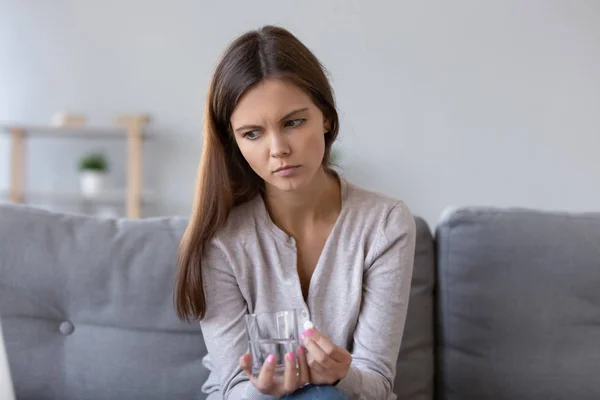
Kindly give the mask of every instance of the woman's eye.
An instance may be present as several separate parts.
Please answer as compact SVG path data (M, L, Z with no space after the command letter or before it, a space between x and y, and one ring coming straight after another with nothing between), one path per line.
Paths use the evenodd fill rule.
M256 139L260 133L256 130L253 131L249 131L242 134L244 135L241 135L245 138L252 140Z
M307 120L304 118L300 118L298 119L294 119L286 122L285 126L288 127L295 127L299 126Z

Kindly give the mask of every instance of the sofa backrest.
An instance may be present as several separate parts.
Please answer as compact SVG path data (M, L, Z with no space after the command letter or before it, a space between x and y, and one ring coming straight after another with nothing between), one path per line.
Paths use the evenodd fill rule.
M521 210L496 210L481 208L467 209L450 212L437 229L436 238L438 246L438 322L439 332L437 358L438 398L450 400L477 399L600 399L600 273L600 214L574 214Z
M596 377L600 361L600 289L600 214L571 214L521 210L470 209L465 207L448 214L437 227L435 244L426 223L417 217L417 243L411 296L394 389L400 400L432 400L435 380L438 399L571 398L600 398L600 382ZM200 389L208 374L201 362L206 351L199 325L180 322L173 311L172 292L177 246L187 222L184 218L156 218L140 220L111 220L48 212L23 206L0 204L0 316L15 389L19 398L52 399L110 398L145 399L182 398L204 399Z
M394 388L399 400L430 400L434 399L435 349L434 310L435 304L434 296L435 284L435 246L431 232L426 222L417 216L416 221L417 235L412 283L405 328L398 360Z
M187 222L183 219L169 218L116 221L53 213L15 205L0 205L0 313L15 390L20 398L37 399L131 399L202 398L200 388L207 375L200 360L205 351L199 324L179 322L174 313L172 291L177 245Z

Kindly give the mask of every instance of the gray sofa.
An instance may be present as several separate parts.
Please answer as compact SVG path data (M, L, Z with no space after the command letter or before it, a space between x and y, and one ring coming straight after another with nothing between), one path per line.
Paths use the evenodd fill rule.
M450 211L433 230L417 217L418 236L412 292L395 387L399 399L600 399L600 214L570 214L523 210L503 210L476 208ZM23 206L0 204L0 315L18 399L131 399L203 399L201 387L208 374L201 362L205 349L199 324L179 322L173 310L172 293L177 244L187 222L182 218L156 218L141 220L110 220L48 212Z

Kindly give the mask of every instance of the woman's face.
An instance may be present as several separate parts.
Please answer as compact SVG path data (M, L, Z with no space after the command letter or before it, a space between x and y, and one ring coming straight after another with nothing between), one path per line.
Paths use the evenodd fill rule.
M325 147L325 135L327 124L322 113L307 94L295 85L287 81L275 79L267 79L248 91L240 100L231 117L231 126L239 149L251 167L265 182L267 186L283 191L293 191L307 186L322 166Z

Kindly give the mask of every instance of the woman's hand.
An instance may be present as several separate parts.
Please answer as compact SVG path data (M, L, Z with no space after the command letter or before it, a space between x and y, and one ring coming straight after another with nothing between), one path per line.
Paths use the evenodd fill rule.
M352 360L351 354L346 350L337 346L329 339L314 328L310 328L301 335L301 339L308 352L307 358L310 369L310 382L315 385L328 384L333 384L346 376L350 367Z
M250 353L246 353L240 360L240 366L250 378L251 383L263 394L279 397L292 393L310 381L310 374L305 349L300 345L295 355L293 352L286 354L285 361L285 368L283 377L275 376L275 355L270 355L263 365L257 379L252 376L252 357ZM298 362L298 368L296 365L296 359Z

